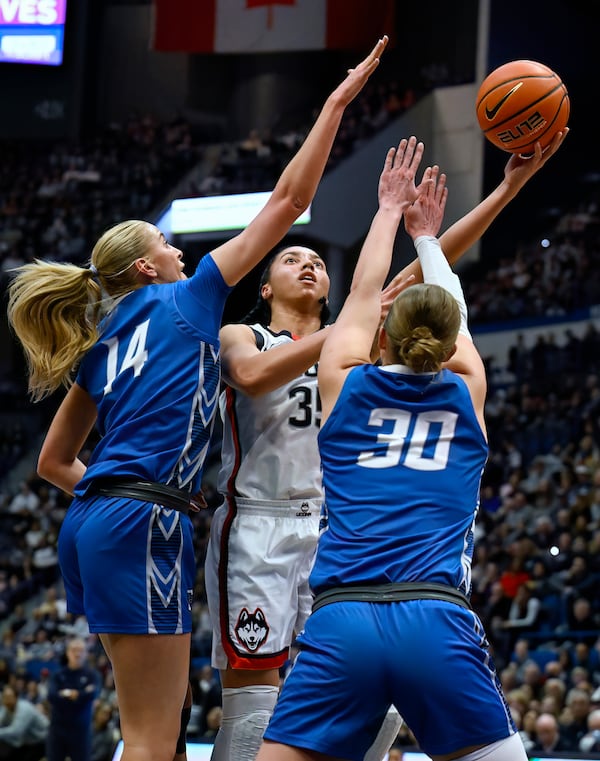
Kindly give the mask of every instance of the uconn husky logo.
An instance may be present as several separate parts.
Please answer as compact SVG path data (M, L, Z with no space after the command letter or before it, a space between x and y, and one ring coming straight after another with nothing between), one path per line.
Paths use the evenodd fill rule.
M269 628L262 610L258 608L252 614L245 608L243 608L238 618L235 628L235 633L240 644L250 652L254 652L260 648L266 640L269 632Z

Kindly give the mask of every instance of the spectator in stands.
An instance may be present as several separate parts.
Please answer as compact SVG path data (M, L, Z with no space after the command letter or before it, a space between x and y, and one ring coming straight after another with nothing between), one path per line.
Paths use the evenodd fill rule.
M496 643L504 653L511 652L517 639L523 634L536 631L539 624L538 620L541 607L540 601L535 595L527 581L518 587L509 609L507 619L497 624L494 635L497 639L503 633L503 641Z
M593 646L598 638L600 629L600 622L597 615L593 611L591 601L586 597L576 597L567 608L567 629L570 633L571 638L585 643L589 646Z
M510 663L501 669L500 674L500 680L504 693L507 694L516 689L519 685L521 681L518 675L517 668L514 663Z
M591 705L590 694L585 690L573 686L566 694L565 709L560 719L561 731L561 735L565 740L568 750L577 750L579 746L579 742L588 731L587 720Z
M210 657L212 641L212 626L207 606L205 602L199 601L193 604L194 622L194 630L192 640L192 657Z
M520 586L531 579L531 574L526 570L524 560L517 555L513 555L509 564L500 575L500 582L504 590L504 594L513 601Z
M538 701L542 695L543 691L544 676L543 671L539 664L533 659L531 659L523 665L523 669L522 686L530 687L532 698Z
M14 666L10 663L4 658L0 656L0 684L7 684L14 670Z
M572 687L576 687L585 690L590 696L593 689L591 682L591 673L584 667L580 666L576 666L571 669L569 676L569 682Z
M0 708L0 760L5 761L40 761L44 754L45 741L49 725L49 718L26 699L18 697L16 690L13 686L5 685L2 691L2 704Z
M92 733L90 761L112 761L116 744L119 738L119 731L114 727L113 716L113 708L109 703L100 700L95 703L92 724Z
M505 651L505 640L503 628L503 624L507 617L512 603L511 599L505 594L503 586L499 580L494 582L482 597L478 594L477 598L478 602L475 606L479 614L491 645L494 650L494 654L498 661L497 668L502 668L507 659Z
M546 697L553 698L558 709L557 717L561 713L564 703L567 690L566 682L559 676L549 676L552 670L548 667L551 665L547 663L545 671L546 678L542 690L542 702ZM552 664L556 664L557 662L553 660Z
M510 664L515 666L519 680L521 683L523 679L523 670L530 660L530 646L529 641L525 638L518 638L515 642L510 654Z
M535 740L529 751L534 754L541 753L551 753L564 751L573 749L569 742L562 737L559 723L557 719L553 714L547 713L542 713L538 717L535 723Z
M47 739L47 761L66 761L67 757L72 761L90 761L91 753L91 733L93 702L98 695L100 687L99 673L86 665L86 646L84 641L77 637L67 642L65 653L66 657L66 665L51 675L48 693L48 701L51 707L50 724Z
M219 704L211 708L207 713L205 719L205 728L201 736L203 741L209 741L213 742L218 732L222 722L223 714L223 709Z
M49 630L43 626L38 626L32 642L26 645L24 650L25 664L29 661L51 661L56 654L55 647L49 636Z
M586 669L589 674L592 674L598 670L600 666L600 655L598 651L595 647L584 641L579 641L574 645L572 655L572 662L574 667L580 666ZM593 644L597 643L595 639Z
M34 514L39 504L39 496L34 492L26 481L22 481L19 486L19 491L11 500L8 507L8 511L13 514Z
M600 709L593 709L588 715L587 719L588 731L580 740L578 749L583 753L590 754L600 754Z
M529 733L523 728L523 718L519 709L514 704L510 706L510 712L513 720L518 731L526 751L528 752L531 747L532 747L533 743Z
M221 686L215 671L209 663L202 666L198 675L192 674L191 682L193 699L194 704L199 707L200 711L198 724L200 733L203 734L207 727L207 717L213 707L221 705Z
M562 707L559 703L555 696L551 695L544 695L539 702L540 713L549 713L553 715L558 719L561 713Z
M57 548L56 543L56 537L53 535L45 534L33 551L31 556L32 568L37 575L44 586L50 585L57 581L59 572Z
M57 589L56 584L46 588L43 601L33 609L33 615L38 621L42 620L49 615L55 616L61 622L65 620L67 615L67 604L64 595Z

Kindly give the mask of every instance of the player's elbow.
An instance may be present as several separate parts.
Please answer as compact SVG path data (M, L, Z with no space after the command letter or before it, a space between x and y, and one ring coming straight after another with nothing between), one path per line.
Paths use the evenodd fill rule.
M56 472L56 462L54 457L52 457L50 453L43 448L38 457L36 471L38 476L44 480L53 483L53 478Z
M287 185L278 188L274 191L270 202L279 204L279 211L289 217L292 222L296 220L300 215L306 211L310 203L311 197L310 192L303 193L301 189L299 190L297 186L294 187Z
M227 384L236 390L241 392L247 396L252 398L265 393L265 386L263 374L250 367L248 368L240 369L230 373L224 372L224 379Z

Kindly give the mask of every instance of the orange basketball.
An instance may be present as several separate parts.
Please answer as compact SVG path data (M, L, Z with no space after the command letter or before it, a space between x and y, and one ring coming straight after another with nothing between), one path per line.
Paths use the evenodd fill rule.
M538 62L527 60L515 60L502 65L490 73L481 84L476 99L476 113L479 124L486 138L496 146L508 152L526 155L533 153L535 142L539 141L543 149L547 147L556 133L566 127L570 113L570 103L567 90L560 77L548 67Z

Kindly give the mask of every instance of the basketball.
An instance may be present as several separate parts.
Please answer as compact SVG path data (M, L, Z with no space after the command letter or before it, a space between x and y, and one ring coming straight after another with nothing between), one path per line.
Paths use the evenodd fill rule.
M535 142L539 141L543 150L550 144L555 134L566 127L570 113L570 102L567 90L560 77L552 70L543 64L529 60L516 60L504 64L492 71L481 84L476 99L476 113L479 125L485 136L490 142L502 150L526 156L533 154Z

